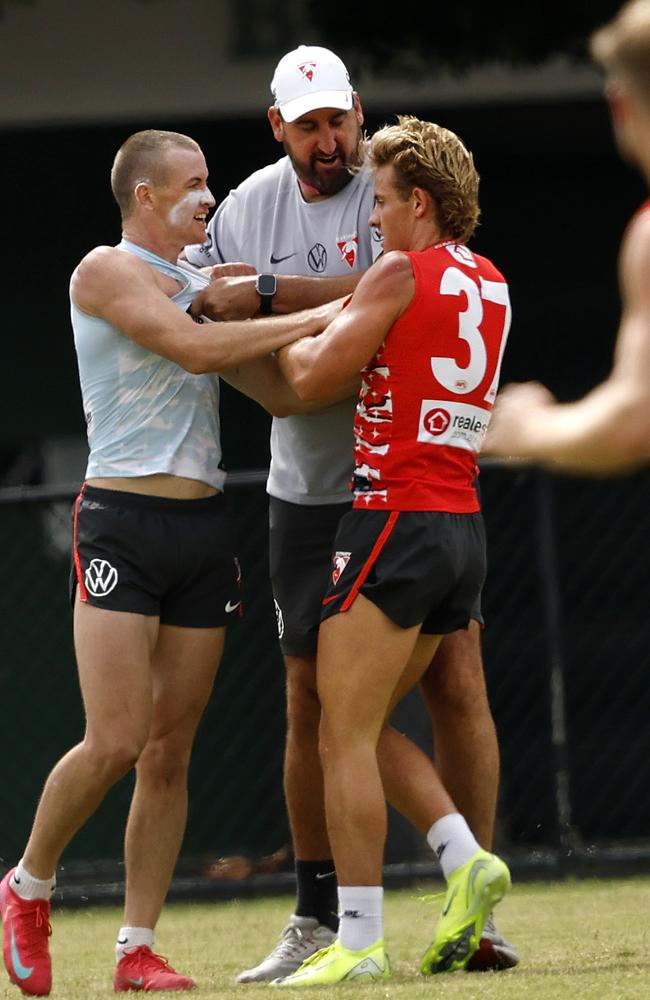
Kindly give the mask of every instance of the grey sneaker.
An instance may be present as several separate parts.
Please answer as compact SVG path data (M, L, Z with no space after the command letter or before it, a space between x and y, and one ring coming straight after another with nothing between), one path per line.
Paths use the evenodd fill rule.
M326 926L319 924L316 918L298 916L293 914L281 934L277 944L265 959L255 967L244 971L237 976L237 983L266 982L290 975L298 969L303 961L322 948L328 947L336 940L336 934Z
M495 925L493 916L491 912L487 919L478 948L467 964L466 972L499 971L514 967L519 963L520 959L517 949L501 935Z

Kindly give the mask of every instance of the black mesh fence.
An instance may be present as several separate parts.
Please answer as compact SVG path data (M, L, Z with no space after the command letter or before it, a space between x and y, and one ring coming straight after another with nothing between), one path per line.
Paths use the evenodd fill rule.
M499 734L502 764L497 847L512 859L549 859L570 869L588 858L650 857L650 738L646 718L650 712L648 584L649 472L612 480L549 476L537 470L484 463L481 478L489 546L489 575L484 594L484 656L491 702ZM233 474L226 495L238 522L246 616L230 628L224 660L196 741L190 776L190 818L177 873L200 888L203 871L219 857L245 856L256 871L291 869L288 828L282 789L284 726L284 678L267 570L267 500L263 474ZM83 733L83 716L75 669L67 588L69 565L69 525L74 489L24 488L0 491L0 618L3 627L0 678L2 683L4 752L0 758L1 857L8 866L21 855L41 785L55 761ZM127 777L118 785L69 848L63 861L64 873L104 872L119 879L123 832L133 780ZM397 865L419 864L423 857L420 842L393 816L386 860ZM430 732L416 695L401 708L400 724L425 743Z

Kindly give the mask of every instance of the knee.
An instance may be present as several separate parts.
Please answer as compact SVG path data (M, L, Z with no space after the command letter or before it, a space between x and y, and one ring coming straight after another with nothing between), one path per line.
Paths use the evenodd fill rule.
M108 742L89 737L84 740L84 747L87 757L104 784L113 784L123 777L136 765L142 750L142 743L124 736L120 739Z
M480 646L470 635L453 634L446 637L428 669L421 680L421 689L425 700L431 712L457 715L473 715L490 713Z
M343 720L337 718L330 713L323 711L318 729L318 740L319 754L324 769L338 760L345 761L356 753L359 748L365 744L364 736L356 729L345 724Z
M184 740L180 741L172 737L151 738L143 750L137 762L137 768L138 778L162 787L167 788L186 784L191 751L191 747Z
M484 685L474 683L472 678L465 679L460 677L450 681L443 675L432 677L429 682L423 685L425 699L430 706L439 712L458 714L472 714L485 711L488 707Z
M310 663L308 667L301 665L297 667L288 665L286 687L287 721L288 728L294 732L315 738L318 732L320 717L320 704L316 689L315 666Z

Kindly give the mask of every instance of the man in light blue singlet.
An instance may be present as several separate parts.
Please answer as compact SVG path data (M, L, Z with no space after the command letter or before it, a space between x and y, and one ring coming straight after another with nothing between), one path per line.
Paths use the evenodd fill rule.
M69 842L100 804L110 787L135 766L136 780L125 836L126 897L123 924L116 943L115 991L184 990L197 985L153 951L154 933L182 841L187 815L187 770L195 731L211 691L224 644L225 626L240 611L239 572L232 530L223 508L217 371L261 358L260 367L272 373L271 352L297 338L295 323L276 316L251 323L198 324L186 311L211 281L192 266L176 264L183 245L205 239L207 214L215 202L207 186L207 168L200 147L188 136L151 130L132 135L117 152L110 180L122 217L123 237L118 246L99 246L86 255L73 273L70 289L72 320L89 444L87 475L74 509L71 590L74 608L74 642L86 718L85 737L56 764L45 784L23 857L0 882L5 964L11 980L27 995L49 995L52 976L48 946L50 903L58 861ZM327 323L327 309L305 316L303 334L318 334Z
M273 103L266 113L275 138L287 155L248 176L218 207L208 227L209 241L185 248L186 259L200 266L239 262L249 265L235 276L216 278L203 300L209 315L229 321L270 311L283 314L349 294L383 249L378 233L368 225L374 198L373 175L364 163L363 109L342 60L327 48L303 45L281 57L271 84ZM287 739L285 755L285 794L294 848L298 891L295 909L276 946L260 964L241 973L239 982L267 981L294 971L304 958L333 939L336 928L336 884L325 820L322 775L318 751L319 704L315 684L315 662L321 603L331 571L332 545L340 519L350 507L355 395L315 411L273 418L271 433L271 463L267 487L270 498L270 569L282 650L287 670ZM446 635L421 686L435 729L437 761L443 781L484 849L492 848L499 773L499 749L485 686L480 643L480 611L478 607L468 629ZM507 968L519 961L516 951L490 923L469 969ZM386 786L390 801L420 829L423 818L399 792Z

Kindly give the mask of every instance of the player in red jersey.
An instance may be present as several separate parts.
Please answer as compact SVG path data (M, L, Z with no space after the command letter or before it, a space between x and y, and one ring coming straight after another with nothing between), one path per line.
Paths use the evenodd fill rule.
M578 472L612 474L629 470L650 460L650 199L634 215L623 238L619 259L619 273L623 307L611 374L578 402L559 404L548 390L537 382L507 386L499 396L485 449L496 455L530 459L554 468ZM650 188L650 0L634 0L622 7L614 19L591 36L591 51L595 61L604 67L607 75L606 93L617 143L622 156L638 167Z
M446 905L420 969L426 974L463 968L477 947L488 912L509 887L509 870L499 858L481 849L443 786L428 756L386 724L392 709L426 670L443 635L468 625L486 570L484 529L475 487L477 459L497 390L500 365L510 323L508 286L495 266L466 247L479 219L478 178L471 155L454 133L406 115L372 137L370 154L375 176L375 207L369 222L383 232L385 252L360 281L351 299L320 337L303 339L280 353L280 364L297 393L308 401L326 398L342 381L362 370L362 382L355 420L354 505L340 522L319 637L317 679L322 709L321 752L325 777L327 820L339 885L340 927L337 940L278 983L283 986L328 984L350 979L385 978L391 973L383 942L382 871L387 809L380 775L388 770L422 801L422 827L449 883Z

